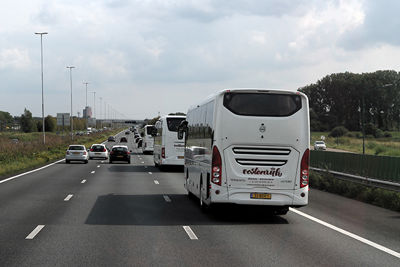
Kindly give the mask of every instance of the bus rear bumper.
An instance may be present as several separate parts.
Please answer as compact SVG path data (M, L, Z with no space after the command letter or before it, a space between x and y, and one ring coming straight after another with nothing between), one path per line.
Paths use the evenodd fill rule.
M293 207L306 206L308 203L308 187L304 187L306 188L291 190L268 190L264 188L260 189L259 188L249 189L229 189L229 191L221 190L219 194L214 193L217 190L212 190L211 195L211 202L218 203L231 203L243 205L255 205L278 206L289 206ZM250 197L251 193L264 193L271 194L271 199L255 199Z

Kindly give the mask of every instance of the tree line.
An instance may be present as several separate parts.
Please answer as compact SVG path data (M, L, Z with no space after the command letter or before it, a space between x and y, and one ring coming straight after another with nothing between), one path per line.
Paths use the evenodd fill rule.
M25 108L24 112L21 116L17 116L13 117L10 113L4 111L0 111L0 131L11 130L18 130L22 131L26 133L33 132L39 132L43 131L43 123L42 118L34 118L31 112ZM46 116L44 121L45 125L45 131L50 132L63 131L62 126L57 126L57 122L55 117L50 115ZM86 122L84 118L79 118L73 117L73 126L74 130L86 130ZM70 126L64 126L65 130L68 131L70 128Z
M329 131L338 126L343 126L352 131L362 131L362 124L372 126L385 131L396 130L400 130L400 73L392 70L386 70L369 73L356 74L350 72L331 74L324 77L315 83L303 87L298 90L308 95L310 107L310 125L311 131Z

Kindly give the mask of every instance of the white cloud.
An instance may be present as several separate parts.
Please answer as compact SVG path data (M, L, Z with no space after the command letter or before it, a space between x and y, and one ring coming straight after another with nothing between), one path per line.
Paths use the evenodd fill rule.
M27 68L29 67L31 62L28 53L28 51L24 49L12 48L10 49L4 49L0 50L0 69L6 69L10 68L22 70Z

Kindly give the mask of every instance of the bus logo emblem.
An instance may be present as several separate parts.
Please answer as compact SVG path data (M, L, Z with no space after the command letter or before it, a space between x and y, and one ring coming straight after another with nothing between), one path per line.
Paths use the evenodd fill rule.
M266 131L266 128L264 124L262 123L259 129L260 132L263 133Z

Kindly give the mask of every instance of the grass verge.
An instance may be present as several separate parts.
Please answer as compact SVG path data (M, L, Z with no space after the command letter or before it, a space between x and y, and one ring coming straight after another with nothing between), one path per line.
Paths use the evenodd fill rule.
M310 187L313 188L328 192L333 193L350 198L391 210L400 212L400 193L384 189L372 187L348 181L345 181L334 178L333 176L327 173L319 173L311 171L310 174Z
M2 135L0 137L0 179L1 179L30 170L50 163L65 157L65 151L71 143L80 144L84 144L88 148L95 143L100 143L106 140L109 135L114 135L122 130L120 128L115 130L97 133L86 136L76 136L74 141L72 141L67 138L52 133L46 134L46 145L42 145L42 135L37 133L27 134L21 133L10 136ZM16 143L11 142L13 138L18 138L20 142Z

